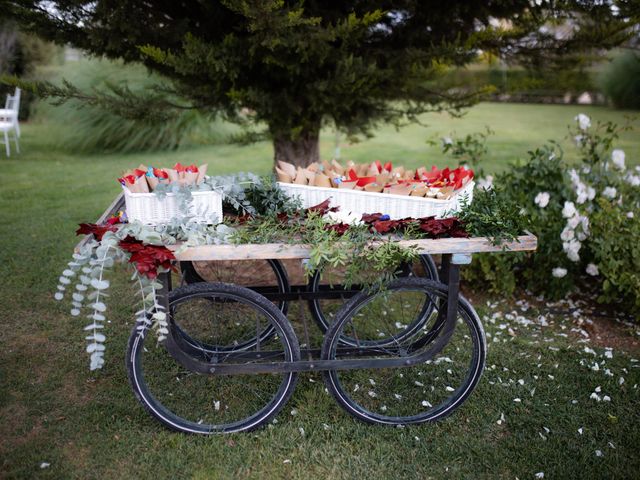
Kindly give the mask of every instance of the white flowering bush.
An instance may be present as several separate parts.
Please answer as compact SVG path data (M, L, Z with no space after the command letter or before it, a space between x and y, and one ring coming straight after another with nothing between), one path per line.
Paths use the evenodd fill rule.
M593 123L588 116L581 114L575 117L575 126L570 130L580 154L581 162L577 165L570 165L563 160L561 151L554 143L529 153L530 157L526 164L512 166L507 172L497 175L494 182L501 186L502 201L520 204L522 213L530 218L532 231L540 239L537 253L503 256L483 256L471 271L471 276L489 282L490 288L501 293L512 291L516 284L523 284L532 290L552 298L561 297L575 287L597 288L599 301L617 304L628 311L640 312L640 167L628 168L625 151L613 147L620 128L611 123Z

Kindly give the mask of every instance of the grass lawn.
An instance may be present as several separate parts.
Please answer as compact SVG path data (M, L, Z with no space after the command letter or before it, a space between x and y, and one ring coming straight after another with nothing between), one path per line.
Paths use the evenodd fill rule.
M126 271L118 269L112 279L106 360L104 371L89 373L82 331L84 320L70 317L66 304L52 301L56 283L77 239L72 235L78 222L94 220L119 191L114 179L123 170L141 162L165 165L175 162L209 163L210 172L254 171L268 173L273 153L266 142L247 147L219 146L159 154L79 156L47 148L47 124L23 125L22 156L0 157L0 272L6 283L0 293L2 312L0 339L0 478L347 478L533 478L542 471L545 478L635 478L640 468L640 413L640 350L635 329L614 324L602 330L602 318L589 323L589 315L571 304L519 306L510 299L486 299L480 289L469 291L485 324L489 349L486 373L470 399L451 417L439 423L398 429L369 426L350 418L325 392L319 375L303 374L296 392L273 426L255 433L208 438L169 433L143 411L131 392L124 368L123 355L136 304ZM437 149L423 143L429 137L480 131L486 123L497 133L489 140L492 158L485 168L493 172L550 138L561 139L574 115L582 111L597 119L623 121L622 113L602 108L482 104L469 112L463 121L436 115L424 117L430 128L382 129L375 138L343 149L343 157L361 160L378 158L411 165L445 163ZM640 164L639 122L635 120L635 131L626 133L617 146L627 151L627 164ZM325 155L332 150L333 137L329 132L321 141ZM601 401L589 398L595 392Z

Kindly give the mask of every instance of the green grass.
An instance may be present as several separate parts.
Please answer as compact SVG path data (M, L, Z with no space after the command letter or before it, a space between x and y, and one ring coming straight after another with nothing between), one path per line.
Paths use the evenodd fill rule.
M293 398L278 417L278 424L254 433L207 439L167 432L138 406L126 379L123 354L136 305L126 271L116 270L110 301L106 364L102 372L89 373L80 320L70 317L66 305L52 301L57 278L77 241L73 234L77 223L95 219L119 190L114 180L122 170L142 162L166 165L173 162L208 163L212 173L248 170L267 174L271 165L271 148L265 142L248 147L218 146L177 152L137 155L71 155L47 148L47 124L23 125L22 156L0 157L0 273L5 282L0 294L2 313L0 337L0 477L13 478L453 478L531 478L542 470L547 478L632 478L640 467L638 419L640 370L632 358L640 358L637 340L624 331L617 333L613 359L606 358L602 348L583 342L566 305L547 327L521 325L510 321L486 322L490 345L487 370L477 390L456 414L441 423L400 429L373 427L354 421L325 394L319 375L303 375ZM493 155L486 169L497 170L548 138L561 138L575 113L586 112L595 118L622 121L622 113L597 108L482 104L461 121L435 115L424 118L433 128L409 127L398 133L386 127L372 140L343 149L344 157L362 160L387 159L406 164L444 163L436 149L423 143L429 136L477 131L488 123L497 134L491 139ZM626 150L628 163L637 164L640 153L637 131L626 134L618 145ZM598 385L612 402L597 402L588 398ZM333 137L329 132L321 143L325 154L331 150ZM599 356L583 352L586 345L594 348ZM597 359L601 367L598 372L588 368ZM479 302L481 316L492 313ZM504 323L513 328L513 336L500 326ZM520 314L535 320L537 311ZM42 462L51 463L49 468L39 469ZM498 425L502 413L507 420Z

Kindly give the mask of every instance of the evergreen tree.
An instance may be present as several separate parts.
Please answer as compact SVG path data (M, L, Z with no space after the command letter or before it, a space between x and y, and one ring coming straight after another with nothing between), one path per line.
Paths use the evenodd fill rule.
M618 45L631 35L632 2L513 0L464 1L408 0L295 0L225 0L221 1L171 0L63 0L57 1L21 0L0 2L0 12L16 19L22 27L52 41L75 46L94 54L141 63L171 80L171 87L136 99L127 89L114 90L111 94L80 92L69 84L60 87L44 84L31 86L43 95L84 98L90 102L111 103L115 110L127 116L166 115L179 108L197 108L239 123L267 126L266 132L273 141L276 158L303 166L319 158L318 139L321 126L329 122L347 134L367 134L376 123L414 121L417 115L430 110L457 109L474 101L474 95L439 90L434 80L446 66L468 64L482 50L512 57L521 55L530 60L558 56L573 51ZM560 39L548 25L571 24L573 34Z

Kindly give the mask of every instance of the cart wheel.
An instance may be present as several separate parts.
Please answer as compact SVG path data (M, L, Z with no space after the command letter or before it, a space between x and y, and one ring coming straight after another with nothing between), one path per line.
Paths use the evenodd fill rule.
M351 291L345 291L344 294L339 293L342 288L339 284L341 281L341 277L331 278L332 272L322 272L316 271L311 278L309 285L309 290L315 293L323 291L327 288L337 293L337 298L327 299L313 299L309 300L309 308L313 318L323 333L326 332L333 321L337 313L344 305L354 293ZM431 255L420 255L420 268L416 269L411 265L406 265L401 267L399 277L405 277L419 276L430 280L439 281L438 269ZM329 282L336 285L333 287L329 287L321 285L322 275L328 278ZM346 338L345 343L352 344L353 342ZM384 339L377 339L378 343L384 343Z
M207 375L195 373L173 358L163 344L158 344L152 331L139 332L134 328L129 341L126 359L128 375L136 396L148 412L166 426L180 432L206 434L239 432L253 430L267 423L281 409L293 392L297 379L297 373L224 375ZM179 288L170 293L171 326L178 325L192 339L210 347L199 350L190 345L185 345L182 337L174 335L174 340L183 352L200 362L234 364L257 363L267 361L298 361L300 357L298 341L288 320L270 301L247 288L217 283L201 283ZM272 328L275 334L246 348L246 339L260 338L260 333Z
M396 425L434 421L447 416L466 400L478 382L483 370L486 356L486 344L483 329L475 311L463 297L459 297L457 322L450 340L439 349L434 344L442 335L443 316L437 314L447 303L447 286L432 281L416 278L402 278L393 282L383 290L372 293L361 292L347 303L326 333L322 349L322 359L364 358L377 359L407 357L423 352L430 347L435 350L433 357L423 363L397 368L375 368L352 370L330 370L325 372L324 378L327 388L345 410L357 418L366 422L390 425ZM426 301L431 304L431 315L414 335L397 338L396 345L384 347L367 345L368 341L374 340L381 334L388 335L388 331L398 323L405 324L412 322L423 308ZM361 342L356 354L353 348L343 347L341 339L346 336L356 338Z

